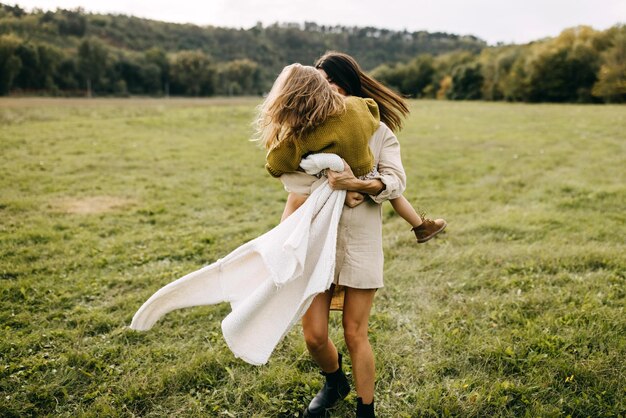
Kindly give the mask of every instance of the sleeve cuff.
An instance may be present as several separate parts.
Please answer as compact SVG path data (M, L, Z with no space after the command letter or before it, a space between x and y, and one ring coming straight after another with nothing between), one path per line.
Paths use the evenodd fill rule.
M382 174L377 177L385 186L385 187L379 194L375 195L370 195L371 199L375 202L380 204L387 200L394 199L402 195L402 191L400 185L396 178L394 176L382 175Z
M271 176L276 178L280 177L283 173L279 171L275 170L267 163L266 162L265 167L266 169Z

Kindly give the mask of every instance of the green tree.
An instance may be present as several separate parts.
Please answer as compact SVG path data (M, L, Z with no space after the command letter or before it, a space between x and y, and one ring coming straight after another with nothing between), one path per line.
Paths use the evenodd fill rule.
M448 53L435 57L433 65L434 71L432 78L432 83L423 90L430 97L434 96L440 99L447 97L447 92L452 88L452 81L451 77L452 73L456 67L474 61L476 58L475 54L465 51L453 51L455 52Z
M603 98L607 102L626 102L626 26L623 26L621 32L616 34L612 46L603 53L602 58L602 63L598 75L598 81L593 85L592 93L594 96Z
M248 59L243 59L239 60L234 60L221 65L218 68L219 89L217 91L221 94L232 95L255 95L261 93L260 84L260 70L257 63Z
M391 88L399 92L402 84L402 72L398 69L398 65L382 64L374 69L371 74L374 78Z
M434 63L434 58L429 54L421 54L407 63L400 63L392 66L384 64L376 68L372 73L373 76L388 86L407 96L416 97L433 96L432 92L427 91L427 87L432 84L435 72Z
M28 43L23 43L17 48L16 53L22 63L20 71L14 81L14 87L29 90L50 91L56 91L57 87L54 81L58 66L62 57L62 52L56 47L45 44L34 44L30 42Z
M142 89L144 93L155 95L159 95L162 94L162 73L161 68L157 65L153 63L145 61L141 63L140 72L140 76L142 85Z
M451 87L447 92L447 97L454 100L476 100L481 99L482 84L484 79L481 70L481 65L477 62L456 66L451 75L452 83Z
M527 47L521 49L512 51L510 54L506 54L501 58L504 62L504 67L510 69L502 74L498 81L498 88L502 93L504 99L508 101L528 101L530 85L528 72L534 55L533 50Z
M197 50L195 51L183 51L175 55L170 66L171 70L172 88L172 93L186 94L194 96L206 95L210 95L214 94L215 88L215 80L216 72L209 57L201 51Z
M6 95L11 89L15 77L19 72L22 65L20 58L15 54L22 42L21 39L13 35L0 35L0 95Z
M40 84L43 89L50 91L56 91L58 87L55 82L56 75L58 74L59 67L63 57L63 52L58 48L54 46L46 44L39 44L37 48L39 60L39 70Z
M478 61L481 65L483 80L482 90L481 92L483 99L490 100L502 100L506 98L505 91L512 75L512 68L517 59L520 54L521 46L507 46L488 48L484 49L478 57Z
M99 85L104 74L105 74L108 54L106 48L102 42L94 38L82 40L78 48L78 67L86 83L87 92L87 96L91 98L92 94L93 88Z
M528 99L533 102L548 101L554 102L589 101L590 91L596 80L596 75L598 68L598 55L587 46L578 46L572 49L567 47L548 51L536 58L532 65L529 81L530 89Z
M161 90L166 97L169 93L169 80L170 64L167 55L164 50L158 47L153 47L146 51L145 56L146 64L147 64L144 70L146 73L146 90L158 93ZM158 68L159 85L156 89L154 85L153 87L155 72L154 67Z
M87 19L84 11L81 7L74 10L62 10L58 11L56 19L58 30L61 35L71 35L81 37L85 35L87 27Z
M599 51L593 46L599 34L590 27L582 26L564 30L558 37L538 45L535 49L535 54L528 67L528 100L535 102L543 101L560 102L569 102L578 101L587 102L592 100L591 89L597 79L597 75L600 65L600 58Z
M58 69L55 75L54 80L55 84L59 89L68 91L69 93L73 93L79 89L81 76L76 57L72 55L61 58Z
M113 78L117 81L124 80L123 89L118 93L142 94L145 92L144 87L145 82L142 62L136 57L129 54L120 54L120 55L115 62L114 69L115 74Z
M39 78L39 55L36 46L31 43L21 43L15 51L16 56L19 58L22 64L19 72L14 79L14 86L23 89L35 89L42 88Z
M434 60L431 54L423 54L418 56L408 63L401 71L402 79L400 87L400 92L407 95L417 98L423 97L426 93L427 95L426 89L432 82L435 71L434 66Z
M26 15L27 14L25 10L21 8L16 4L15 6L5 5L0 4L0 6L5 12L9 13L15 17L20 18Z

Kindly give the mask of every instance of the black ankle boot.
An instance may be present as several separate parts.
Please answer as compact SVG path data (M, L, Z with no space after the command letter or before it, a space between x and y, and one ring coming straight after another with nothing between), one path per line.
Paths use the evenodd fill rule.
M338 361L339 367L337 371L330 373L320 372L327 379L323 387L313 399L305 410L303 416L309 418L320 417L324 417L327 409L331 408L338 401L345 398L351 390L346 376L342 370L342 355L339 354Z
M363 398L357 398L356 418L375 418L374 407L374 402L373 399L371 404L363 404L362 399Z

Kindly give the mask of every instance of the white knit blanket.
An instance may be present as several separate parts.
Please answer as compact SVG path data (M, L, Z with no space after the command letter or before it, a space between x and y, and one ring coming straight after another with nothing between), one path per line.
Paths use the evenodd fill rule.
M191 273L163 287L150 297L135 314L130 327L136 330L149 330L164 314L180 308L229 302L232 310L222 321L222 333L229 347L236 356L251 364L260 365L266 363L277 344L306 311L316 295L327 290L333 282L335 263L337 228L345 197L345 191L333 191L325 180L309 197L299 209L272 230L238 248L223 258L201 269ZM302 165L308 173L316 173L327 168L337 171L343 171L343 161L335 154L315 154L302 161Z

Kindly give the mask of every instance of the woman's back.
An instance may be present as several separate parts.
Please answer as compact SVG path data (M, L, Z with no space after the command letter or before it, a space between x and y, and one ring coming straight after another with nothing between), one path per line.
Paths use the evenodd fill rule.
M286 138L281 141L268 152L266 159L266 168L272 176L277 177L285 173L297 171L302 158L309 154L318 153L334 153L346 160L356 176L362 176L369 173L373 167L373 157L367 143L379 126L379 120L378 107L373 99L366 99L352 96L345 99L346 108L345 112L329 117L320 124L305 131L297 138Z

